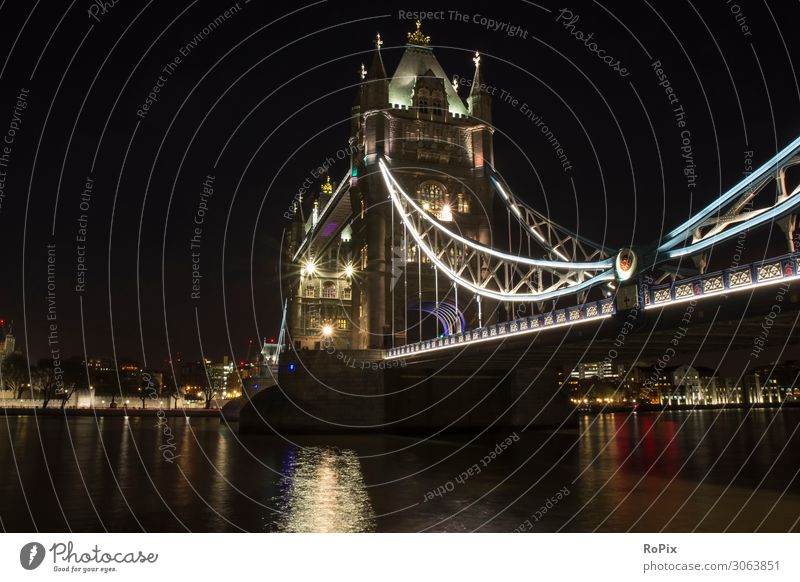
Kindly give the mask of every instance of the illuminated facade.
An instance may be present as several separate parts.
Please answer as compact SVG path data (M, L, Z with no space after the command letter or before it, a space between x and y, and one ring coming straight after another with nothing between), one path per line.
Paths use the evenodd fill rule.
M347 349L388 348L427 337L456 333L479 324L479 307L475 295L456 289L447 278L439 275L428 257L417 248L390 207L389 194L378 164L381 159L391 166L395 176L426 212L470 240L490 245L494 198L485 165L493 165L491 98L482 79L480 57L476 53L473 59L474 75L465 96L458 95L458 83L450 81L435 56L428 37L418 27L411 33L393 76L387 77L379 35L369 70L362 68L360 89L353 108L348 152L350 165L340 182L327 177L317 198L296 204L286 257L287 325L294 349ZM494 303L483 303L483 324L489 319ZM339 173L335 165L329 170L333 177Z

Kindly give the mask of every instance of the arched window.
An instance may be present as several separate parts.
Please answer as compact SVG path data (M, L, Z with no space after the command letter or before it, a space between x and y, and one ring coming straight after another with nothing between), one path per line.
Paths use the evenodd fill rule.
M352 299L352 289L349 285L343 289L343 299L348 300Z
M309 284L306 288L306 297L313 298L317 297L317 289L316 285L312 284Z
M425 115L429 114L430 100L430 92L426 89L419 89L416 93L416 106L420 114Z
M449 204L449 198L446 189L443 184L433 181L427 181L420 184L418 192L418 198L422 204L424 210L434 213L438 213L445 204Z
M432 93L431 99L432 107L432 112L434 116L440 116L444 115L444 109L443 107L444 97L440 91L436 91Z

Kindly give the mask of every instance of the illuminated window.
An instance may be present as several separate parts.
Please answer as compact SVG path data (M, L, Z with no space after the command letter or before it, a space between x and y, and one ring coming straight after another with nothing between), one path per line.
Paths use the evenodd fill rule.
M343 289L343 299L350 300L352 297L352 288L348 286Z
M468 213L470 207L469 200L462 191L457 194L457 211L460 213Z
M308 285L306 288L306 297L313 298L317 297L317 287L314 285Z
M339 318L337 321L337 328L341 330L346 330L348 327L348 323L347 319L343 318Z
M449 198L444 187L441 183L433 181L428 181L421 183L418 192L418 199L421 201L423 209L429 212L435 213L441 210L442 207L449 202Z
M366 244L360 249L360 256L361 270L366 270L368 263L368 248Z
M323 284L322 291L322 298L336 298L336 284L330 281L328 281Z

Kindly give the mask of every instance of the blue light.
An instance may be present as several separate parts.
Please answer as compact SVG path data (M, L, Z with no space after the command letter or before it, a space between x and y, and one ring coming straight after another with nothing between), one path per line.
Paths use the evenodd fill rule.
M288 367L290 372L293 372L295 368L295 367L294 363L290 363Z

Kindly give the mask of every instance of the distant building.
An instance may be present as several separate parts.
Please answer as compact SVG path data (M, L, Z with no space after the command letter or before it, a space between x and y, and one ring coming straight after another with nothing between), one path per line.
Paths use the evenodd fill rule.
M570 376L581 380L593 378L604 379L615 379L619 377L619 373L610 361L603 361L599 362L593 362L581 363L571 372Z
M789 400L800 400L800 390L798 390L798 374L800 374L800 367L796 361L788 361L784 363L776 363L756 369L753 374L745 376L744 383L751 403L777 403Z
M12 334L9 333L5 335L3 342L2 349L0 352L0 360L15 352L16 346L15 339Z

